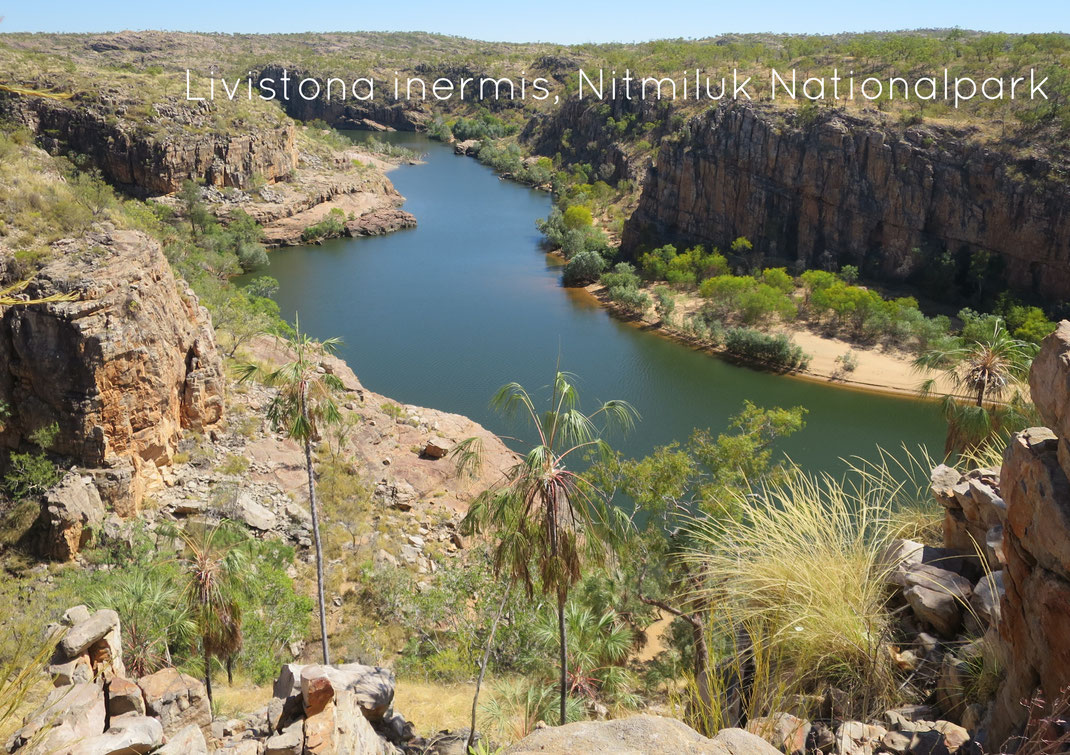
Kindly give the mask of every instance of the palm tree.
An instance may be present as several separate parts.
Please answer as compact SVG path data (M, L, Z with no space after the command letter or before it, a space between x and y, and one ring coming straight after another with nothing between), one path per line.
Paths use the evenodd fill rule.
M323 660L324 664L330 665L324 593L323 551L321 542L313 460L313 442L321 425L335 424L341 422L341 413L334 399L335 393L344 389L338 376L320 371L320 358L326 355L333 355L341 343L340 339L333 338L318 342L299 330L299 322L296 318L292 333L276 332L276 337L284 343L293 356L293 360L273 370L254 364L246 364L239 367L240 382L255 378L280 389L268 407L267 417L276 430L284 430L288 437L303 443L304 448L316 560L318 601Z
M93 608L108 608L116 611L122 618L122 648L127 670L134 679L173 665L170 647L194 642L198 629L192 621L187 603L179 587L175 585L168 572L138 565L123 580L98 587L90 592L89 603Z
M631 691L635 684L635 677L625 664L635 644L635 634L613 608L608 608L600 614L575 600L569 602L565 613L568 632L568 651L570 659L570 690L579 697L594 701L601 700L625 707L636 707L639 698ZM551 643L555 638L556 630L554 618L543 612L535 625L535 637L541 643Z
M933 395L940 380L945 379L956 395L970 397L970 404L965 404L948 394L943 400L943 409L948 422L948 435L945 449L947 453L957 452L982 442L999 429L1015 422L1024 410L1020 387L1027 378L1030 367L1039 347L1034 344L1014 338L1006 329L1001 319L993 318L991 331L973 339L959 339L951 345L932 348L919 355L913 362L914 371L922 372L936 370L938 374L925 379L919 386L919 393L924 396Z
M237 532L224 522L214 525L197 526L190 530L180 530L179 534L185 545L184 553L179 557L179 563L186 577L183 593L183 599L201 641L206 689L210 704L212 700L211 671L212 657L223 659L230 658L242 648L242 614L240 602L248 561Z
M584 560L598 561L605 557L610 544L629 521L623 513L609 505L608 495L580 474L568 468L570 462L578 465L588 452L607 456L612 452L602 436L610 427L630 428L639 414L627 403L616 399L605 403L590 415L579 410L579 395L568 374L559 371L554 375L548 411L539 412L531 395L517 382L501 387L491 405L505 414L522 413L534 426L539 440L520 461L507 471L502 485L489 489L476 498L462 524L464 531L474 534L489 531L498 539L493 549L495 573L505 572L511 583L523 585L530 597L537 581L543 593L557 597L560 675L560 724L566 723L568 662L565 608L570 588L579 580Z

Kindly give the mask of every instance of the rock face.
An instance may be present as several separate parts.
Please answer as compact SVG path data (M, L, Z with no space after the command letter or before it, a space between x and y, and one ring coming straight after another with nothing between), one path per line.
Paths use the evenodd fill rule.
M14 449L36 430L56 423L59 431L51 450L97 472L97 485L106 501L120 517L135 514L148 484L159 476L158 469L170 463L177 438L183 429L203 431L220 420L223 408L224 377L208 314L187 287L175 278L158 244L139 232L108 230L88 234L84 242L59 243L56 259L40 271L29 293L42 296L59 292L74 293L78 300L28 307L9 307L0 314L0 399L14 408L0 435L0 444ZM67 538L68 556L77 537L73 532Z
M215 110L206 102L198 109L161 105L143 119L185 123L192 128L155 135L145 124L122 116L124 109L75 100L60 102L43 98L12 98L5 101L0 96L0 111L7 110L38 135L42 146L51 152L72 151L88 155L107 180L132 193L143 195L167 194L178 190L186 179L199 180L210 186L248 188L257 176L273 182L287 177L297 166L298 156L295 144L295 124L281 117L273 124L264 123L255 128L235 128L226 133L211 132Z
M58 485L46 492L42 504L44 530L40 550L46 556L53 559L63 561L73 558L102 524L107 513L96 486L91 478L82 476L74 472L69 472Z
M639 206L625 227L622 249L628 255L645 246L705 244L726 248L735 237L745 236L767 255L817 265L823 256L895 279L912 274L925 258L911 251L950 253L958 258L980 250L999 254L1006 262L1004 277L1011 287L1057 300L1070 296L1070 217L1063 210L1069 198L1064 183L1021 180L1020 175L1042 179L1048 168L1035 159L1015 161L948 131L915 126L902 133L839 112L821 117L811 127L790 128L770 112L748 104L724 104L689 122L679 140L664 143L645 183Z
M362 215L355 220L346 222L346 234L351 237L370 236L381 235L405 228L414 228L417 224L416 218L411 213L395 208L383 208Z
M1030 381L1034 402L1048 428L1032 428L1013 437L1005 453L1001 476L1001 491L1006 503L1006 519L1002 546L1006 561L1002 580L1006 593L1001 605L1000 633L1008 653L1006 678L999 691L993 714L991 742L999 742L1019 730L1028 718L1028 711L1020 702L1031 698L1038 686L1049 705L1070 683L1070 486L1070 414L1070 322L1064 321L1043 343L1041 352L1035 361Z
M626 718L607 721L585 721L568 724L564 726L539 728L504 752L508 755L532 755L539 752L548 755L562 755L574 753L598 753L618 755L677 755L682 752L706 755L777 755L779 751L760 737L739 729L724 729L711 739L703 736L679 720L649 715L639 715Z

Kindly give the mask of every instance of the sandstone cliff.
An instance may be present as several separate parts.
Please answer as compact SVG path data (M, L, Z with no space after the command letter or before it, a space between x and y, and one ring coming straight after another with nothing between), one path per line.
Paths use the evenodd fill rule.
M175 192L187 178L202 181L209 186L247 188L259 176L271 183L288 176L297 166L298 154L295 144L295 124L280 114L256 124L236 122L224 132L215 129L216 108L203 102L197 108L166 103L153 106L137 118L129 117L131 105L118 102L58 101L41 98L0 97L0 112L13 117L37 134L42 147L53 153L73 151L87 155L108 181L135 195L154 195Z
M1070 321L1064 321L1046 340L1031 372L1030 385L1034 401L1047 427L1030 429L1015 436L1007 448L1001 473L1002 493L1007 506L1002 549L1006 563L1003 580L1006 587L1000 632L1008 651L1006 677L999 694L993 716L993 743L1024 725L1030 712L1021 704L1039 686L1047 705L1070 692L1070 481Z
M995 253L1005 259L1005 281L1013 288L1057 300L1070 296L1070 186L1048 176L1057 172L1041 160L1015 160L948 130L920 125L900 131L838 112L820 116L811 127L788 123L773 111L746 105L723 105L691 120L679 135L664 141L644 186L638 209L626 225L622 244L626 254L665 243L726 245L744 235L769 256L802 260L815 267L826 252L841 264L855 264L874 275L901 279L916 271L926 252L948 251L961 261L977 249Z
M12 413L0 434L0 444L15 449L33 431L57 422L59 432L52 450L97 471L100 492L120 516L135 514L149 482L159 477L159 468L170 463L175 444L183 429L203 431L222 419L224 386L223 371L208 315L184 283L176 279L158 243L138 232L105 229L78 241L58 242L56 259L42 270L32 284L29 294L74 293L78 300L30 307L9 307L0 314L0 400L12 406Z

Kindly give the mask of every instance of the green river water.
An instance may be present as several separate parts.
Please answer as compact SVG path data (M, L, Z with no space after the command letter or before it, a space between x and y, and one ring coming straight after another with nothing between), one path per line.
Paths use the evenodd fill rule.
M342 354L367 388L401 402L467 415L499 434L524 437L524 430L492 412L488 400L502 384L516 380L532 390L548 384L559 359L562 369L576 374L585 407L610 398L626 399L643 415L641 421L628 437L612 439L615 447L636 456L673 440L686 440L694 427L720 429L747 399L764 406L805 406L809 411L806 428L781 444L788 454L807 469L842 470L841 459L858 455L873 458L877 446L892 450L924 444L937 453L942 448L943 426L936 404L850 390L736 366L616 320L584 295L561 287L558 266L541 250L534 220L547 215L552 204L547 194L498 178L489 168L419 134L376 135L427 153L424 164L400 167L389 174L420 225L379 238L333 240L322 245L274 250L266 273L280 280L277 299L287 320L299 312L302 328L318 338L343 338Z

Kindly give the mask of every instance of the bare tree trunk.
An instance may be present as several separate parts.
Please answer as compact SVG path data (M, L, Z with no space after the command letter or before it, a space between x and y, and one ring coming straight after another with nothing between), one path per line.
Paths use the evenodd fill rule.
M699 702L703 709L701 715L689 715L690 724L702 733L708 736L712 733L706 731L713 708L709 654L704 621L699 612L687 613L663 601L648 597L639 592L637 596L642 603L656 607L673 616L684 619L691 626L695 654L693 669Z
M470 731L466 745L465 752L469 751L473 746L476 733L476 721L478 700L493 644L494 637L505 606L511 591L512 584L508 583L494 619L491 626L483 656L481 661L473 698Z
M323 557L316 497L311 438L306 436L304 443L312 524L316 561L318 603L322 646L323 664L330 665L324 591L324 580ZM301 411L307 424L308 419L306 402L307 396L307 387L303 385L301 397Z
M204 671L206 692L209 702L209 706L212 707L213 703L213 697L211 681L211 658L206 644L202 640L203 651Z
M233 674L232 670L233 664L233 656L227 656L225 663L225 665L227 676L227 680L228 686L233 686Z
M565 600L564 591L558 590L558 622L560 646L560 703L559 707L560 725L565 725L566 721L567 672L567 634L565 618Z

